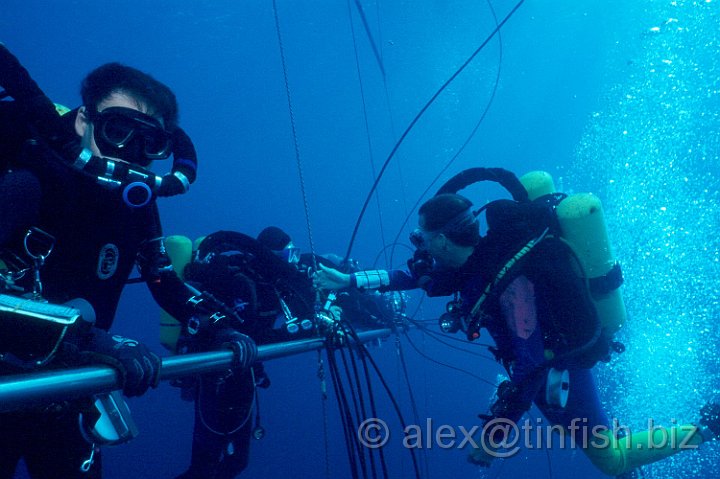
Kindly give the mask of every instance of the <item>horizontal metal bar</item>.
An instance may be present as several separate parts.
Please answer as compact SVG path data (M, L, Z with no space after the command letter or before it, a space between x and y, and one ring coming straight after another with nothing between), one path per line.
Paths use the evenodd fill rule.
M77 368L0 376L0 413L50 403L55 401L75 399L122 388L121 379L116 370L104 364ZM190 375L222 371L232 365L233 353L229 350L180 355L163 358L160 374L160 380L170 380ZM258 346L258 360L268 360L297 354L322 348L325 344L325 338L314 338L280 343ZM386 329L358 332L360 342L364 343L388 336L391 331Z

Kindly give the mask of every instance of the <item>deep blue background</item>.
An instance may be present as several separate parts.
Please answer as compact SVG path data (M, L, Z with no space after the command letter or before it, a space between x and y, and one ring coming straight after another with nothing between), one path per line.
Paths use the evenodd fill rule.
M272 3L268 1L199 0L69 1L5 0L0 17L0 37L56 102L77 106L79 80L97 64L118 60L149 72L173 88L181 105L181 124L192 137L199 153L199 178L187 196L160 200L165 233L196 237L222 228L255 234L270 223L284 227L305 250L310 248ZM581 179L580 190L600 188L582 173L588 162L577 162L579 146L609 141L601 134L587 137L593 114L616 105L613 87L631 82L636 63L645 58L647 29L666 20L670 2L632 2L616 0L584 2L528 0L502 30L502 62L498 37L491 42L421 118L398 151L383 180L359 232L352 255L368 268L391 238L420 194L461 146L487 106L499 67L502 72L494 101L476 136L443 179L469 166L502 166L520 173L536 168ZM494 24L487 3L462 0L362 2L385 72L384 81L353 1L278 1L278 13L315 251L344 253L361 206L379 167L420 108L492 31ZM316 477L324 474L323 416L314 353L268 363L274 387L260 393L267 438L253 445L250 467L243 477ZM131 403L142 434L129 445L105 450L105 478L172 477L188 465L192 423L191 404L180 401L174 389L166 385ZM430 416L436 424L472 426L489 401L491 388L470 377L425 361L403 343L422 420ZM528 477L529 471L537 478L604 477L590 467L581 452L529 450L489 471L488 477ZM157 340L159 311L143 286L127 287L113 330L140 339L162 353ZM429 355L468 369L494 383L500 370L493 362L458 352L413 332L415 343ZM429 453L430 477L479 476L460 451L432 449ZM412 417L392 339L374 351L408 418ZM329 401L330 471L336 478L349 476L335 405ZM412 477L408 458L396 442L388 451L392 477ZM494 197L497 190L477 187L468 191L478 205ZM493 1L500 19L512 9L515 1ZM426 301L421 315L435 317L442 303ZM391 422L393 414L385 398L380 400L381 416ZM401 248L395 258L395 267L403 262L407 251ZM717 84L717 71L708 72L708 85ZM600 172L604 165L590 164Z

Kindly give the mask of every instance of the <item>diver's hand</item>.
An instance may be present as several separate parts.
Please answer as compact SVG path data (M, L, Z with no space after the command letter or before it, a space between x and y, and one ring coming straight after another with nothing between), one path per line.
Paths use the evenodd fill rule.
M234 353L234 359L233 363L234 368L246 370L256 361L258 354L257 346L253 339L248 336L237 331L231 328L224 328L216 333L213 343L213 348L230 348Z
M92 334L92 339L88 348L92 358L115 367L122 377L124 394L129 397L142 395L151 387L155 388L158 384L161 361L159 357L148 349L145 345L135 340L116 335L112 335L100 329L93 329Z
M465 449L468 454L467 458L468 462L481 467L486 468L490 467L496 455L494 454L495 450L490 442L483 427L479 432L474 435L471 441L468 441L468 445Z
M478 448L471 448L467 457L468 462L481 467L486 468L490 467L495 457L487 451L482 447Z
M319 269L313 276L313 284L316 288L326 290L333 290L347 288L351 286L351 277L350 275L328 267L318 264Z

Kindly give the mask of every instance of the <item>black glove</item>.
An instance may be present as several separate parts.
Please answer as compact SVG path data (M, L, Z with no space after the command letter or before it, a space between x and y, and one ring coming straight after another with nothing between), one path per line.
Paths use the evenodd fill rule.
M419 279L430 274L430 273L434 268L434 260L430 254L430 253L424 250L416 250L413 255L413 257L406 262L409 270L415 279Z
M215 336L212 344L213 348L229 348L233 350L234 354L234 361L233 368L243 369L247 369L256 361L258 354L257 346L252 338L233 329L229 328L225 328L218 331Z
M120 373L122 377L124 394L129 397L143 395L150 386L154 388L158 386L161 361L159 357L148 349L145 345L135 340L116 335L112 335L100 329L94 329L90 343L87 348L92 358L115 367Z
M187 189L181 180L177 176L170 174L163 176L157 192L158 196L167 197L185 193Z

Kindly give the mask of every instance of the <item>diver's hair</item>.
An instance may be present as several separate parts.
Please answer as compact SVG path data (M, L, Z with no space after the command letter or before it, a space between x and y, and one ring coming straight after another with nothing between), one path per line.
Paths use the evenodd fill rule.
M425 228L430 231L440 231L452 220L466 210L472 207L472 202L466 198L457 194L447 193L434 196L420 207L419 212L424 218ZM479 221L464 224L461 228L447 231L443 231L443 234L454 243L460 246L476 246L480 240Z
M124 93L146 104L151 115L161 117L168 131L174 130L178 121L178 107L175 95L168 87L151 76L137 69L118 63L113 62L102 65L89 73L82 82L81 89L81 95L83 103L86 107L96 109L100 103L114 93Z

